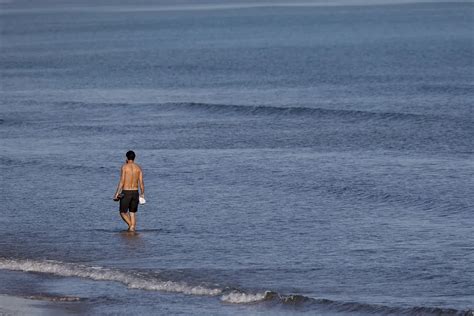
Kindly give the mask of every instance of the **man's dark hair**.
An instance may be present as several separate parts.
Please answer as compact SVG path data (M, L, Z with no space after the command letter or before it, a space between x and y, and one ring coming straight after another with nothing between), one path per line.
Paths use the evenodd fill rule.
M134 151L128 151L126 154L127 159L131 161L134 161L135 157L135 155Z

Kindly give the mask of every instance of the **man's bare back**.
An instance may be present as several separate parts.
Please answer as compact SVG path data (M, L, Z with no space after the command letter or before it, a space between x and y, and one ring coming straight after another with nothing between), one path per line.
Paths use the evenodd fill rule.
M142 170L140 166L132 161L124 164L121 169L122 174L121 177L123 180L123 190L138 190L139 185L143 182ZM143 193L144 188L141 188L141 192Z
M145 187L144 189L143 173L141 167L134 162L135 154L132 150L126 153L127 159L126 163L122 166L121 170L120 181L113 199L117 201L120 200L120 214L122 218L129 226L129 231L135 231L136 227L136 218L135 213L138 211L139 197L144 198ZM140 187L140 195L138 190Z

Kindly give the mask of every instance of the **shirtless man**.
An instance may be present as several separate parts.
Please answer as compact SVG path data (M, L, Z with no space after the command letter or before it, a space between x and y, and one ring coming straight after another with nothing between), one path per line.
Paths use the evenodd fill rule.
M144 190L143 173L141 167L134 162L135 154L133 151L128 151L126 154L127 159L125 164L122 166L120 180L114 198L115 201L120 200L120 214L122 218L127 224L129 226L128 230L134 232L136 229L136 214L139 202L139 196L144 197ZM123 193L123 197L119 198L119 193ZM139 194L138 187L140 187L140 196Z

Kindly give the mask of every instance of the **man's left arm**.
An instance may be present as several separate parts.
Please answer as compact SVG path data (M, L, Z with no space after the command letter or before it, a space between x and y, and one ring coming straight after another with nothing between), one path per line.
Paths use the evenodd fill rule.
M139 179L140 191L141 196L144 197L145 193L145 189L143 177L143 171L140 169Z

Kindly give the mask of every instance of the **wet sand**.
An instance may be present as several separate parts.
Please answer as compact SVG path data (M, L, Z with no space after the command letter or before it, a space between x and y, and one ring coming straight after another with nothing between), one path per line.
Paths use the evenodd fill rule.
M80 314L80 309L76 302L66 302L57 300L53 297L39 296L32 296L27 298L23 297L0 294L0 315L4 316L17 315L53 315L76 314Z

